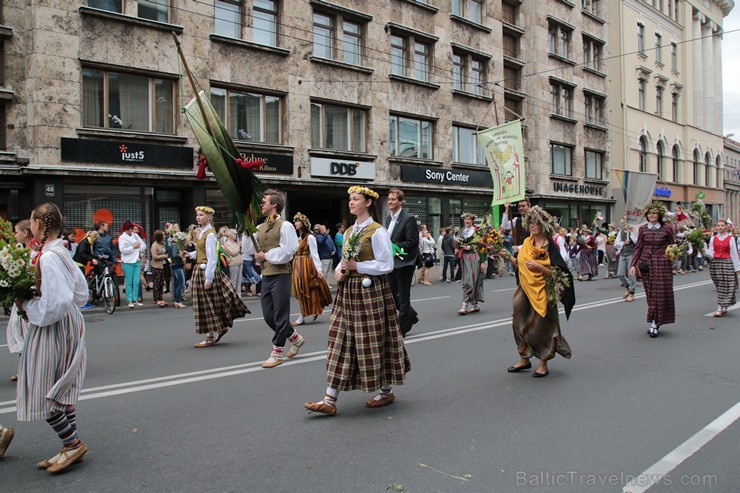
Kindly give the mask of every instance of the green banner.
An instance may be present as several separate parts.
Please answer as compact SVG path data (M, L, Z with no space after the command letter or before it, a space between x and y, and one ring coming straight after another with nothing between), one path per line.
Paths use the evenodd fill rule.
M477 132L479 141L489 167L493 181L493 190L492 207L500 205L506 202L515 202L525 199L525 181L524 158L521 123L518 119L516 121Z

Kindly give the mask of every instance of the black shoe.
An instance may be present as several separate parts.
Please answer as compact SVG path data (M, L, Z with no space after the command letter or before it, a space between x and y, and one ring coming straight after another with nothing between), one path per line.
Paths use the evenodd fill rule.
M659 334L659 332L657 328L650 327L647 332L650 337L653 338L657 338Z
M533 378L543 378L549 375L549 370L544 373L539 373L536 371L533 372L532 375Z
M512 366L507 369L507 372L511 373L515 373L520 372L524 370L531 369L532 366L531 363L526 364L528 365L520 366L521 367Z

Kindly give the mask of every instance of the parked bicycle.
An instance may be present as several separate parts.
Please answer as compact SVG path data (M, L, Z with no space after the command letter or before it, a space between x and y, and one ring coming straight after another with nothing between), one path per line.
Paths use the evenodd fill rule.
M120 294L114 272L114 261L111 261L108 256L101 256L99 265L94 268L88 282L89 296L89 303L96 304L98 300L103 300L105 311L109 314L113 314L116 307L121 305Z

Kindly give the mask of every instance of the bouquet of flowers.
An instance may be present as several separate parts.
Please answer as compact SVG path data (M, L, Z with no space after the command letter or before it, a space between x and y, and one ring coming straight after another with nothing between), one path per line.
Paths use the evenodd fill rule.
M695 250L702 252L706 248L707 236L710 232L705 232L701 230L703 229L697 228L691 231L686 237L686 241L690 243Z
M552 275L546 277L546 289L547 299L549 304L557 304L561 299L563 292L570 287L571 283L569 278L559 267L551 266Z
M360 240L365 227L359 228L357 230L353 227L349 235L346 237L342 247L342 258L351 261L356 261L359 257L362 247Z
M172 238L175 243L180 251L186 251L186 249L188 238L186 233L180 231L172 233Z
M500 231L492 227L483 227L478 230L474 236L477 237L475 242L478 248L478 252L482 254L493 255L498 254L504 250L503 241L503 236Z
M36 270L30 267L30 250L16 242L11 224L0 217L0 303L4 306L10 306L18 299L30 299L37 295L36 286Z
M671 244L666 247L665 254L669 261L674 261L677 257L681 257L687 255L688 249L688 245L685 243L678 244Z
M607 236L606 243L608 245L613 245L615 242L617 235L616 233L612 233Z

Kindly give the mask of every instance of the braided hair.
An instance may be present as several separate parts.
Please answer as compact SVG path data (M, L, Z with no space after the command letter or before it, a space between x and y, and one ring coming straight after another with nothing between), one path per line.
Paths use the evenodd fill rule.
M42 246L47 242L51 233L55 233L57 235L51 239L55 239L63 232L65 223L64 218L60 210L56 204L49 202L37 206L32 213L31 218L33 220L42 220L44 225L43 236L40 242Z

